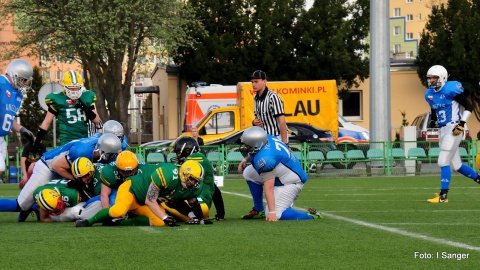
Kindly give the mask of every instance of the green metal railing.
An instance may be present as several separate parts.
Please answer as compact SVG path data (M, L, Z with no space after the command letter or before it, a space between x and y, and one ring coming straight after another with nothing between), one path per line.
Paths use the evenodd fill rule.
M428 142L424 141L396 141L394 142L381 142L359 143L355 144L345 143L334 145L330 143L313 143L291 144L292 154L298 158L306 172L312 177L348 177L371 176L409 176L433 174L439 174L437 162L439 150L437 141ZM239 178L243 176L237 172L238 165L246 154L240 145L221 145L219 146L202 146L201 151L211 160L216 175L221 175L231 178ZM141 162L150 163L150 157L156 156L155 160L162 155L165 162L170 162L172 149L168 146L160 147L132 147L128 149L135 153ZM470 141L464 140L460 146L460 151L462 162L475 168L475 159L479 149L477 140ZM22 148L17 148L16 163L19 179L21 178L20 159Z

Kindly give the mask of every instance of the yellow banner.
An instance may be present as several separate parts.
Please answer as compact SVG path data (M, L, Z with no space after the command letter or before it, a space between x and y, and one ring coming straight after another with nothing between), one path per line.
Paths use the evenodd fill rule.
M279 94L284 104L287 123L290 122L300 122L305 123L325 129L330 130L335 137L338 138L338 92L335 80L323 80L319 81L298 81L276 82L267 82L267 87L271 90ZM241 123L244 127L250 125L254 118L254 101L253 97L255 94L252 89L251 82L240 82L236 85L239 92L240 100L240 110L243 115L242 120L245 119L245 123Z

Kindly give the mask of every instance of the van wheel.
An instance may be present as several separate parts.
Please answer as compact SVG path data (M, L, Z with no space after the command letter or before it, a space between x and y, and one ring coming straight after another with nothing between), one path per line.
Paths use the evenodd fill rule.
M332 166L337 169L349 169L353 168L356 164L356 162L345 162L342 161L338 162L332 163ZM357 148L356 146L350 143L339 143L341 144L337 144L337 149L341 151L346 155L346 153L350 150L356 150Z

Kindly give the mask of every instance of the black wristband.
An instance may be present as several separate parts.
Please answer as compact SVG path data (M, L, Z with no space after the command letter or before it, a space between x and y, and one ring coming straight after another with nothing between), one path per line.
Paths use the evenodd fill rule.
M85 106L84 110L86 114L87 119L93 121L96 117L97 116L90 108L86 107Z
M38 132L37 132L35 141L32 146L32 149L38 149L40 144L40 143L45 135L46 135L47 131L41 128L39 128Z

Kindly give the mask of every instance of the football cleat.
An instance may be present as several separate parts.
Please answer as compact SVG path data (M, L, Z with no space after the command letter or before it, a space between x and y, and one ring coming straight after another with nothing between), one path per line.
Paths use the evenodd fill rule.
M311 215L313 219L322 219L325 217L315 210L317 209L309 208L307 212L307 213L310 217Z
M75 223L76 227L86 227L90 226L89 222L87 221L89 220L83 219L78 219L80 220L76 220Z
M265 218L265 213L262 209L262 211L258 211L254 209L253 209L249 212L250 213L241 217L243 219L258 219Z
M448 200L446 194L443 194L441 197L437 192L435 195L435 198L429 199L426 201L429 203L448 203Z
M37 221L40 220L39 210L37 209L30 208L29 210L24 211L20 211L17 218L18 222L25 222L29 215L31 214L33 218L35 215L37 219Z

